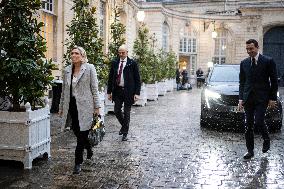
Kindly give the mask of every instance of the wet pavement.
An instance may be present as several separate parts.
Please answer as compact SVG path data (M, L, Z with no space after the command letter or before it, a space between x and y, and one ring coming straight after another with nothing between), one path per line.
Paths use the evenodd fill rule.
M51 119L52 134L51 159L47 160L39 158L33 161L33 169L24 171L21 163L0 160L0 188L83 188L128 189L168 188L209 189L221 188L272 189L279 189L284 188L284 135L280 132L271 134L271 150L266 154L261 154L262 142L260 135L255 136L255 157L250 160L243 160L242 156L246 152L244 134L231 132L222 132L200 128L199 122L200 108L200 89L194 89L190 91L181 91L168 93L157 101L149 101L146 107L132 107L129 138L128 142L122 142L118 132L120 128L114 115L107 115L105 119L107 132L103 142L98 146L94 148L94 161L92 165L83 164L82 172L78 175L72 175L74 159L74 153L76 142L72 131L60 132L61 121L56 114L52 114Z

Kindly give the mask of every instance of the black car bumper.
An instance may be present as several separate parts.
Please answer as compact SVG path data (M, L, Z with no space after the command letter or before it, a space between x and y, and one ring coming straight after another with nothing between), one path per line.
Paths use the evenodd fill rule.
M233 106L226 105L222 104L217 101L208 101L210 102L205 102L202 104L201 113L201 118L202 120L207 122L209 126L224 130L229 130L244 131L245 127L245 117L244 112L241 112L237 111L237 105ZM280 102L278 102L278 107L275 109L268 109L265 116L265 121L270 131L271 130L277 130L281 129L282 123L282 107ZM208 103L210 103L209 106L211 107L208 107Z

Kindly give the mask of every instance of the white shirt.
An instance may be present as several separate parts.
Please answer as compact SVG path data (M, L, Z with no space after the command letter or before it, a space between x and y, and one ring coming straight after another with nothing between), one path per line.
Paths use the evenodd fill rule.
M120 80L119 86L124 87L124 80L123 71L126 65L127 61L127 56L126 58L122 60L120 58L120 61L118 69L117 74L119 74L119 72L120 66L122 62L121 61L123 61L123 66L121 75Z
M254 56L255 60L255 64L257 65L260 52L259 54L259 51L255 57ZM251 63L252 61L252 56L251 58Z

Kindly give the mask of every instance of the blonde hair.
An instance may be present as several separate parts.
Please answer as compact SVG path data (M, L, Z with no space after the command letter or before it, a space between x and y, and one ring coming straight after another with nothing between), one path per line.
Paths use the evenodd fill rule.
M87 63L88 61L87 55L85 50L83 50L85 49L79 46L74 46L71 51L75 49L78 49L83 58L82 63Z

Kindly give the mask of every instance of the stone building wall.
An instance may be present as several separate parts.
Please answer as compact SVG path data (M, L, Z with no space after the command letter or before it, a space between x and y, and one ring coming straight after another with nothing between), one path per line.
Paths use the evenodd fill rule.
M284 26L284 7L283 2L276 0L232 0L222 1L200 0L196 1L191 0L181 3L166 1L168 2L152 2L129 0L92 0L92 5L97 6L98 18L99 16L100 2L104 2L106 6L104 44L104 52L107 53L108 45L111 40L110 31L110 25L113 20L113 8L118 5L120 12L120 19L122 23L126 25L126 41L129 51L129 55L133 56L133 46L139 24L136 17L137 10L141 10L145 11L145 17L144 22L148 27L151 34L155 34L156 41L155 45L158 49L162 48L162 26L165 21L169 27L169 49L172 49L182 61L185 54L179 52L181 28L189 27L194 30L197 43L197 47L196 58L197 64L194 69L200 67L204 70L207 70L208 62L211 62L215 51L215 42L211 35L214 28L214 20L215 22L215 30L226 29L228 32L226 51L226 63L239 64L247 55L245 48L245 41L251 38L259 39L260 45L260 50L262 51L263 39L265 32L276 26ZM56 58L56 62L60 70L54 72L54 76L61 75L63 55L66 50L64 43L67 37L66 26L72 19L74 14L71 9L72 5L72 0L63 0L65 1L56 0L53 17L55 25L53 29L54 34L53 49L47 49L54 52L47 54ZM190 71L190 64L188 68Z
M190 27L194 28L197 32L197 67L201 67L203 70L207 70L207 63L211 61L214 54L215 43L211 36L211 33L214 29L212 21L215 21L215 29L217 30L224 29L228 31L228 36L226 50L226 63L239 64L241 60L247 57L247 54L245 48L245 41L251 38L254 38L258 40L260 44L260 50L262 53L263 47L263 38L266 31L275 26L284 26L284 5L281 1L271 0L265 1L261 0L255 1L246 1L228 0L226 4L222 1L201 1L183 1L182 3L174 2L146 2L140 3L140 7L145 11L146 16L145 21L146 25L150 28L150 32L155 33L158 40L157 45L161 46L162 42L161 39L161 25L166 19L170 28L170 47L178 54L183 56L183 54L179 52L179 34L180 30L186 23L190 23Z

